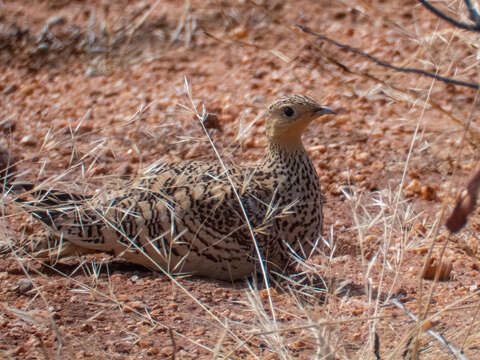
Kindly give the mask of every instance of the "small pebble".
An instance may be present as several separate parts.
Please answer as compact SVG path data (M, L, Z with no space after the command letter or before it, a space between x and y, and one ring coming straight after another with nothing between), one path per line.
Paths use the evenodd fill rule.
M23 294L24 294L33 289L33 284L31 280L27 278L22 278L17 281L17 287L16 289L18 293Z
M18 86L15 84L12 85L7 87L3 92L4 95L8 95L18 90Z
M20 141L21 144L29 146L33 146L36 145L36 139L29 135L25 135Z

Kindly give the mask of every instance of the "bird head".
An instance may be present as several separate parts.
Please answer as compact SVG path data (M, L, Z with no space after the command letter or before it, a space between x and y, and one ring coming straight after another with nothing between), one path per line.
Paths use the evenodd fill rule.
M319 117L330 114L336 114L333 110L325 106L320 105L310 98L304 95L288 95L280 98L273 102L268 108L266 116L266 133L270 142L287 145L295 145L300 143L302 134L311 121Z

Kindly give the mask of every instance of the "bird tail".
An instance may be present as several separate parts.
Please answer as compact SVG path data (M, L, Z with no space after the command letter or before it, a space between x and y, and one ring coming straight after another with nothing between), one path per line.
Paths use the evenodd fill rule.
M51 189L35 189L32 184L15 184L14 187L22 187L26 190L28 190L25 194L30 194L33 199L29 200L24 199L23 196L15 198L15 202L19 203L22 208L44 224L55 229L55 220L62 215L73 211L90 199L91 196L82 195Z
M47 226L50 229L44 229L33 234L22 238L18 241L0 246L0 254L10 253L14 251L24 252L35 255L37 257L45 257L51 259L76 254L92 252L80 248L71 243L66 239L54 235L55 231L62 227L62 220L59 218L65 215L74 220L76 215L70 216L75 212L91 198L91 196L82 195L51 189L38 189L32 184L24 183L20 184L18 183L10 186L10 195L19 194L13 199L20 207L24 211ZM24 190L19 195L20 190Z

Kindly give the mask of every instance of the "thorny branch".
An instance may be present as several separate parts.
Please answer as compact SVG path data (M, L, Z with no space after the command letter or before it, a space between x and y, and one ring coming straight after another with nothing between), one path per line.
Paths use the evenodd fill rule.
M470 18L470 19L478 25L479 23L480 25L480 15L476 9L475 10L470 0L464 0L465 3L469 12Z
M470 19L476 24L469 24L456 20L442 12L425 0L418 0L422 5L434 14L444 20L448 22L456 27L466 30L480 32L480 15L474 8L470 0L464 0L468 10Z
M442 76L423 70L415 68L409 68L392 65L378 58L357 49L348 45L343 44L329 38L324 35L314 32L308 28L302 25L298 24L296 26L304 32L314 36L322 40L353 53L368 59L380 66L400 72L409 73L413 73L429 77L446 83L467 87L478 90L480 86L477 84L454 79ZM480 31L480 24L479 29Z

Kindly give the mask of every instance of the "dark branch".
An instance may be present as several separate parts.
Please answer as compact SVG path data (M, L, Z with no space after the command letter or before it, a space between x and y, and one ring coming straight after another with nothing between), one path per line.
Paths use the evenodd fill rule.
M375 332L374 345L374 354L377 360L381 360L381 358L379 354L380 346L380 342L379 337L377 332Z
M465 0L465 2L469 11L470 17L476 24L469 24L459 21L458 21L447 15L442 12L425 0L418 0L422 5L437 16L455 26L459 28L471 31L480 32L480 23L478 22L479 14L475 10L469 0Z
M476 9L475 10L470 0L464 0L465 3L469 12L470 19L476 24L479 25L480 23L480 15Z
M441 81L445 83L457 85L471 88L477 90L479 89L479 85L474 83L470 83L441 76L435 74L421 69L400 67L392 65L371 55L370 55L350 46L337 42L321 34L316 33L309 29L301 25L297 24L296 26L300 28L304 32L312 35L318 38L336 46L368 59L376 63L377 65L400 72L409 73L413 73L425 76Z
M177 349L175 340L172 328L168 327L168 330L170 338L172 345L173 351L172 349L172 354L170 360L174 360L176 359L176 355Z

